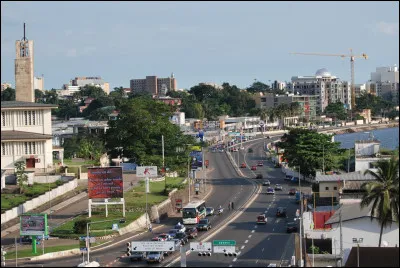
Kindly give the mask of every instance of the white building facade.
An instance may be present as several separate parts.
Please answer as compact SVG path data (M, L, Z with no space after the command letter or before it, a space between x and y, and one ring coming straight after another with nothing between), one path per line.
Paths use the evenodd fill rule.
M375 72L372 72L370 81L368 81L367 85L367 90L372 94L374 94L388 100L393 101L398 104L399 92L399 69L395 64L394 66L384 67L377 67Z
M28 102L14 101L1 102L1 169L14 173L14 163L18 161L25 161L27 171L47 171L47 169L53 167L52 144L51 109L58 107L54 105Z
M291 78L291 83L288 84L288 88L291 92L309 95L318 95L317 103L317 107L319 111L323 112L327 106L331 103L342 102L347 108L351 109L351 90L350 83L346 81L342 81L338 78L332 75L324 68L318 70L314 76L295 76Z

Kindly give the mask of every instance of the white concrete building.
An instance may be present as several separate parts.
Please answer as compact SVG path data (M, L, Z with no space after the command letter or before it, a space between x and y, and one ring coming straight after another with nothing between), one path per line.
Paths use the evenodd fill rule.
M110 94L110 86L108 82L104 82L104 80L100 77L75 77L75 79L70 80L69 84L65 84L62 86L62 90L68 90L64 92L60 92L61 96L71 95L75 92L79 91L80 87L85 87L83 86L90 85L100 87L104 90L106 94Z
M45 171L49 168L53 167L52 144L51 109L58 107L56 105L17 101L5 101L1 103L1 168L14 173L14 163L18 161L25 161L27 171L37 171L35 170Z
M384 67L377 67L375 72L372 72L370 81L368 81L367 85L367 89L370 93L398 103L399 91L399 69L395 64L394 66Z
M291 82L288 86L288 90L293 93L297 93L309 95L318 95L317 103L317 107L319 111L323 112L328 104L335 103L339 101L346 105L347 108L351 108L351 90L350 83L346 81L342 81L338 78L330 74L326 68L317 70L315 76L294 76L291 78Z
M349 254L352 247L357 245L353 243L353 238L362 238L363 240L359 247L377 247L379 242L379 238L381 226L375 218L371 221L371 206L361 209L360 207L360 203L355 203L351 204L343 204L324 224L328 225L326 229L318 230L310 228L313 226L313 219L311 211L303 214L304 228L304 233L308 238L321 239L331 239L332 243L332 253L336 252L338 255L340 252L340 240L342 236L343 252L344 254L342 264L346 263ZM382 241L383 246L392 247L399 246L399 228L397 223L393 222L392 224L383 229ZM340 237L339 214L341 214L342 228L342 235Z
M367 140L363 140L355 141L355 171L363 173L366 169L373 169L372 164L380 160L388 160L391 158L387 156L381 156L379 153L380 145L380 141L371 137Z
M34 89L40 89L38 90L44 91L44 77L34 77Z

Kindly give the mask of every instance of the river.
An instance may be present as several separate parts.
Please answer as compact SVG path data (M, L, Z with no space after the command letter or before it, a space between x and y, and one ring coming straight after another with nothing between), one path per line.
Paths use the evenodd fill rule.
M337 142L341 142L341 147L346 149L350 148L354 148L354 144L356 140L367 140L371 132L373 134L374 138L378 139L381 143L381 148L389 149L392 150L396 149L399 145L399 127L394 128L390 128L380 129L369 131L335 135L334 140Z

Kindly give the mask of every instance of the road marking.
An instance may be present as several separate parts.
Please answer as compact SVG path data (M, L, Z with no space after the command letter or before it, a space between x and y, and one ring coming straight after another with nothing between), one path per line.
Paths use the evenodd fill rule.
M256 231L254 230L250 231L253 233Z
M253 227L256 229L259 227L257 226Z
M234 265L229 265L229 267L232 267Z
M254 228L257 228L257 225L255 225Z
M256 265L258 262L258 260L256 260Z
M270 240L272 238L268 237L267 240Z
M248 238L251 238L252 236L253 235L249 235Z
M248 243L248 239L247 241L246 239L245 244Z
M274 233L274 229L273 227L273 231Z
M244 244L241 248L241 250L245 248L245 246Z
M240 255L241 253L241 251L240 251L236 254Z
M264 248L262 248L262 253L264 250Z
M267 213L269 211L267 210L264 212Z
M236 262L237 258L235 258L234 257L233 262Z

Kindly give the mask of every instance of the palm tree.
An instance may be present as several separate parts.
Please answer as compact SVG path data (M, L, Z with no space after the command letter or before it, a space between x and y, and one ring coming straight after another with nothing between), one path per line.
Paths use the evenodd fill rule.
M366 207L372 204L371 213L371 222L375 216L381 225L379 241L379 247L381 247L383 228L392 224L392 221L399 223L399 161L398 156L394 156L389 160L381 160L377 162L377 172L367 170L363 173L372 175L375 179L374 181L364 183L361 187L364 191L361 203L361 208Z

